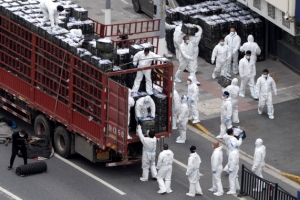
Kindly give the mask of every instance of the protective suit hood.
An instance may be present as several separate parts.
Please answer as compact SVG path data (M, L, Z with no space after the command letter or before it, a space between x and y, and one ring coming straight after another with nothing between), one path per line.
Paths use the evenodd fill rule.
M263 143L263 140L259 138L258 138L255 143L256 147L261 147Z
M232 81L231 85L236 86L238 85L238 79L236 78L235 77Z
M163 150L164 153L169 156L173 154L173 152L171 150L167 149L168 150Z
M249 35L247 39L248 42L254 42L254 37L251 35Z
M221 151L223 147L224 146L220 146L215 149L216 150L220 150Z

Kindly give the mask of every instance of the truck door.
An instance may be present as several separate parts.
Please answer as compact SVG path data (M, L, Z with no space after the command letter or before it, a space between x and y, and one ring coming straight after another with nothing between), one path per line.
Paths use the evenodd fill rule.
M120 84L110 79L107 80L106 103L106 109L107 115L106 122L107 126L106 127L106 146L112 149L121 154L126 156L127 152L127 146L128 120L128 89Z

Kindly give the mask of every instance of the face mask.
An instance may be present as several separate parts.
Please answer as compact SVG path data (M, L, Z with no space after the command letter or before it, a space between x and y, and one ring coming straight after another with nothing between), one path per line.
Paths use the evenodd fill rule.
M224 42L220 42L220 45L223 46L224 44Z
M268 76L269 75L264 75L263 73L263 75L266 79Z
M187 84L190 84L191 82L192 81L187 81Z
M235 33L236 32L230 32L230 34L232 37Z
M20 137L24 137L26 135L23 135L19 134Z
M246 57L249 61L250 57L250 56L246 56Z
M186 40L186 44L190 43L189 42L189 40Z

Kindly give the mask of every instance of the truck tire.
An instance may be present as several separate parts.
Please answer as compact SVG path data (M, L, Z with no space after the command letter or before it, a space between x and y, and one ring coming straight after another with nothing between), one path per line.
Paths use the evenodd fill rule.
M142 12L140 5L139 0L132 0L133 7L135 11L135 12L139 13L143 13Z
M67 158L70 156L71 150L71 137L70 132L65 129L66 128L62 126L58 126L55 131L54 134L54 141L55 151L61 156L65 158Z
M46 115L40 114L35 118L34 125L34 132L37 136L39 128L42 132L42 134L46 135L52 138L53 138L54 126L52 122L46 117L44 116Z

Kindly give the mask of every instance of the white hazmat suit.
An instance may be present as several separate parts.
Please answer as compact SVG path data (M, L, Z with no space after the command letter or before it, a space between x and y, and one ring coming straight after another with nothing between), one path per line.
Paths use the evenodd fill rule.
M227 129L233 128L232 127L232 119L231 121L232 113L232 107L231 98L229 97L225 98L223 97L222 105L221 110L221 117L220 134L216 137L218 138L222 138L226 133Z
M59 19L59 12L57 10L57 6L60 4L55 3L50 0L41 0L40 3L40 8L43 13L44 17L42 21L42 23L44 23L48 21L50 18L51 27L53 28L58 25Z
M239 148L242 144L242 140L243 142L242 138L237 139L234 135L230 135L226 134L223 136L223 140L224 140L227 147L227 149L226 153L228 157L232 149L230 147L232 143L236 143L236 147L238 150L239 152ZM224 168L224 171L227 172L228 172L228 162Z
M189 82L190 79L191 81L192 82L188 83L188 94L187 95L189 102L190 117L189 120L193 120L193 122L194 124L200 122L199 118L199 114L197 106L198 102L199 89L197 85L193 80L193 78L194 77L190 76L187 78L189 79L188 82Z
M244 97L245 97L245 92L247 83L249 85L252 98L257 99L259 99L258 98L255 87L255 82L254 80L256 75L256 71L255 67L246 57L246 55L241 59L239 63L239 72L241 79L241 84L240 89L239 96Z
M128 98L128 127L130 124L130 118L131 120L130 115L131 108L135 105L135 101L131 96L131 91L129 88L129 92L128 95L129 93ZM132 139L130 135L129 136L129 131L127 137L129 138L127 139Z
M176 122L177 124L177 118L180 112L181 106L180 96L179 95L176 89L175 90L175 85L176 85L174 81L173 96L172 113L173 117L172 122L172 129L177 129Z
M191 57L193 58L192 60L188 62L188 66L187 66L189 73L190 71L190 76L193 76L193 82L194 82L199 85L201 83L196 80L196 74L198 66L198 62L199 48L199 43L203 32L201 27L197 25L194 26L198 28L198 32L194 35L196 36L189 36L189 45L192 49L192 52Z
M259 138L258 138L255 143L255 148L254 159L253 163L252 170L258 177L263 178L262 173L263 168L265 165L266 148L263 144L263 140ZM257 185L255 189L261 191L262 187L264 187L264 186L257 183Z
M188 161L188 165L186 173L187 178L188 176L189 184L189 193L186 194L189 196L195 196L195 194L203 195L202 190L202 189L199 182L200 178L200 168L201 160L199 155L195 152L193 153L191 153L189 158Z
M143 171L142 176L140 179L142 181L148 181L149 173L149 167L150 169L152 174L152 178L156 178L157 174L157 171L155 167L156 146L157 141L156 137L151 138L149 137L145 137L142 132L141 127L142 126L138 125L137 130L137 134L139 137L143 145L142 163L142 167Z
M251 55L250 60L251 64L253 64L256 70L256 66L257 56L260 55L261 51L261 50L257 43L255 42L254 41L254 37L251 35L249 35L247 39L248 42L244 43L240 48L240 51L243 52L251 51Z
M229 55L227 71L227 75L231 76L230 75L231 69L231 61L233 61L233 72L234 74L238 74L239 73L238 68L238 57L239 53L238 51L240 47L241 39L237 34L236 32L232 35L231 33L226 36L225 39L225 45L226 43L229 47L230 55Z
M151 115L154 119L155 115L155 104L153 100L150 96L147 96L139 98L136 102L135 110L136 120L143 119L143 118L147 118L149 113L148 112L148 108L152 109L151 110Z
M229 46L226 44L221 45L219 42L218 46L217 44L213 50L211 61L213 65L216 59L216 66L213 72L212 77L214 80L217 76L217 73L220 73L220 77L221 75L225 76L226 74L227 67L230 56Z
M188 98L186 96L182 96L181 100L181 104L180 113L178 117L177 122L178 128L180 135L181 136L177 137L176 143L185 143L186 137L186 127L188 120L189 112L188 103L187 105Z
M181 43L182 45L183 39L183 37L186 35L181 31L182 27L182 24L179 24L175 29L173 37L173 40L176 51L176 58L179 59L180 57L181 52L180 47Z
M228 159L228 167L229 179L229 183L230 187L229 192L226 193L228 194L236 194L236 190L240 190L239 182L238 179L239 161L239 152L237 148L237 143L233 141L231 141L230 148L230 153Z
M169 150L163 150L159 155L156 168L157 168L158 172L156 178L157 176L157 181L159 185L159 189L158 193L166 193L164 192L170 193L172 192L171 187L170 189L171 183L172 167L173 159L174 155L172 151L168 149ZM165 178L165 182L164 180Z
M193 51L192 44L190 43L181 42L183 43L180 46L180 50L181 52L179 58L179 67L175 75L175 81L177 82L181 82L181 75L184 70L188 67L190 61L191 62L193 59L193 55L192 57Z
M231 83L232 84L228 86L222 91L227 91L230 95L231 100L232 104L232 122L235 123L239 123L238 110L238 101L239 91L240 89L238 85L238 79L236 78L234 78Z
M162 58L158 55L150 51L148 54L149 55L145 55L144 51L140 51L134 55L133 61L133 65L137 66L138 63L138 68L142 68L147 67L151 65L153 60L168 61L166 58ZM140 84L145 74L146 84L146 90L149 95L152 95L153 93L152 85L151 72L151 68L150 70L146 70L138 71L135 78L134 85L132 89L132 92L138 92L140 85Z
M212 179L213 187L210 189L209 190L213 192L216 196L220 196L223 195L223 188L221 178L221 176L223 168L222 164L223 162L223 157L222 146L218 147L219 148L214 149L213 153L211 157L211 165L213 176L212 174Z
M274 110L272 100L272 89L275 95L277 95L277 91L276 84L272 77L271 78L268 74L265 78L263 74L262 76L258 78L256 85L256 89L258 94L259 94L258 113L261 114L262 114L264 106L267 105L268 113L270 119L274 119Z

